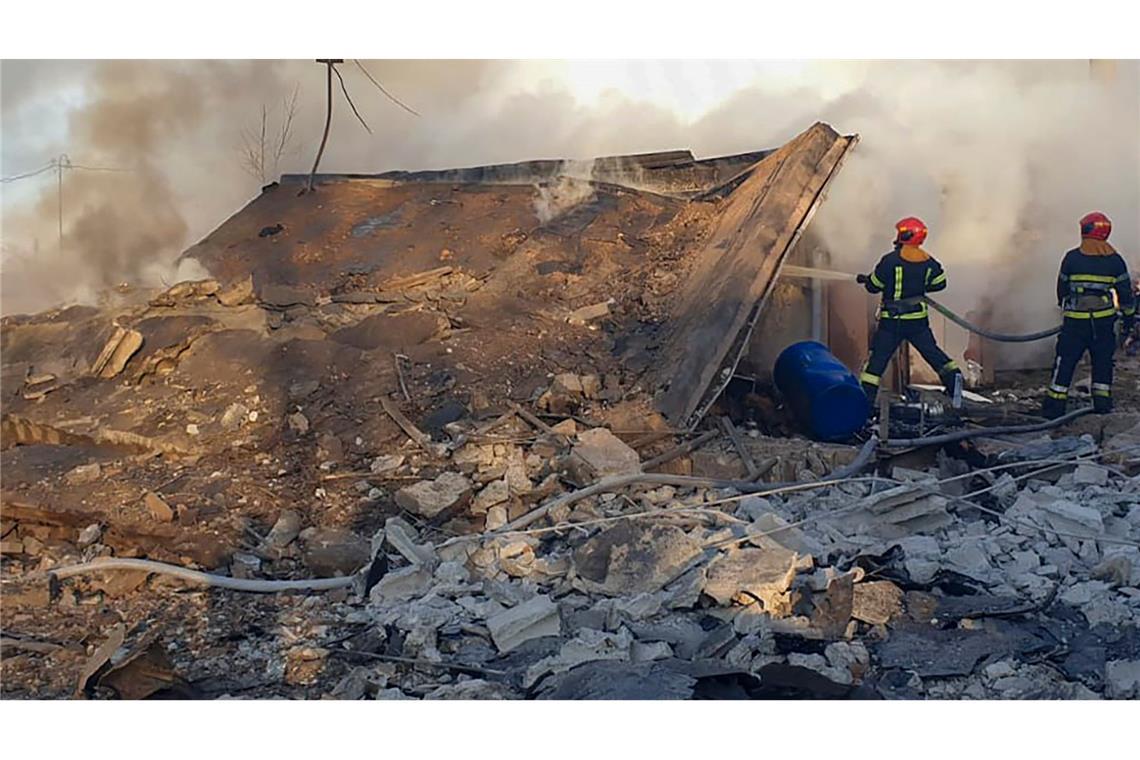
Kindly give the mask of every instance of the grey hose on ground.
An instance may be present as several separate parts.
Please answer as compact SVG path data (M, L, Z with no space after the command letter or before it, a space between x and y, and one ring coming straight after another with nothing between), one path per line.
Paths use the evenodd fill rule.
M133 570L172 576L189 582L217 588L256 593L277 593L287 591L324 591L352 587L353 577L344 577L298 580L270 580L242 579L197 571L165 563L148 560L120 558L99 558L90 562L62 567L50 570L49 574L61 579L78 575L94 573L109 570Z
M985 427L959 431L942 435L922 438L898 439L890 439L883 442L884 446L890 448L900 448L920 446L937 445L973 438L993 435L1038 432L1053 429L1082 416L1094 412L1090 406L1069 413L1055 419L1040 423L1025 425Z
M1031 342L1047 338L1058 334L1062 330L1060 325L1043 331L1022 335L1003 334L989 331L974 325L951 311L947 308L928 296L924 297L929 305L948 319L963 328L971 332L994 341L1016 343Z

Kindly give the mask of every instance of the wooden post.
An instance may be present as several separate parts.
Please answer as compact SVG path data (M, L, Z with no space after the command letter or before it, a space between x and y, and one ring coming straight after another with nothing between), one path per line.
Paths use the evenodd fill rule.
M332 111L332 85L333 67L339 63L343 63L343 59L317 59L317 63L326 64L327 92L327 105L326 120L322 137L310 175L307 187L308 192L313 192L315 176L326 145L331 125Z

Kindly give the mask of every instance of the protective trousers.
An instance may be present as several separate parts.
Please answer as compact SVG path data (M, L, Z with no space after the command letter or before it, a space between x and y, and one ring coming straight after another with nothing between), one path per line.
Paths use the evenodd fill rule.
M927 319L897 319L884 317L880 319L871 344L871 352L860 380L873 410L883 372L900 344L905 341L912 345L938 374L949 393L960 380L960 371L956 362L938 346Z
M1077 365L1087 350L1090 354L1092 367L1092 392L1094 411L1107 414L1112 408L1111 388L1113 377L1115 342L1114 328L1116 316L1097 318L1065 318L1056 345L1056 355L1052 378L1042 410L1044 416L1052 419L1064 415L1070 387Z

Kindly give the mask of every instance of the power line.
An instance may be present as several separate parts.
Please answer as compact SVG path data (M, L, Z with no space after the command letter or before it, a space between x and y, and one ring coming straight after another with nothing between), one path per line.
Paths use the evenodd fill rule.
M384 88L371 74L358 59L353 59L354 63L377 88L387 97L402 108L417 117L421 115L413 109L402 102Z
M108 172L131 172L131 169L113 167L91 166L73 163L64 155L62 158L53 159L47 164L36 170L6 177L0 179L0 183L8 183L37 176L46 172L59 169L74 169L87 171Z
M8 183L36 176L56 168L55 160L36 170L20 174L14 175L8 177L0 178L0 183Z
M130 172L134 170L114 167L95 167L71 163L64 168L77 169L89 171L112 172Z

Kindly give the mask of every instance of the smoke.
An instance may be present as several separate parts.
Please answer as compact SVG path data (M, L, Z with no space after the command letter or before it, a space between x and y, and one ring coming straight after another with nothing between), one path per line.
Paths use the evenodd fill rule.
M777 146L820 119L862 137L812 224L840 267L865 272L889 246L895 220L913 213L932 228L927 248L946 265L951 282L944 299L955 309L990 308L994 327L1036 329L1056 321L1052 283L1060 256L1076 243L1076 218L1095 208L1114 219L1113 243L1127 255L1140 249L1140 63L1120 61L1109 79L1091 76L1088 62L823 62L817 63L673 62L364 61L370 72L423 116L415 118L386 99L349 61L340 68L371 135L355 121L335 81L333 128L320 170L363 172L456 167L542 158L587 159L597 156L686 148L703 157ZM57 190L52 173L4 187L2 311L39 308L65 300L89 300L101 289L122 281L174 280L169 263L257 193L260 187L241 167L240 133L256 125L263 103L271 107L299 87L296 150L281 166L283 172L307 172L324 122L325 69L310 61L107 61L72 65L36 61L3 69L4 176L33 167L64 151L78 164L129 169L124 172L66 171L64 178L64 247L57 250ZM550 219L589 198L588 171L566 166L567 178L536 190L535 212L542 219ZM76 102L60 107L59 93L74 93Z
M816 229L839 262L857 271L868 271L879 254L889 248L894 220L913 214L926 220L931 232L925 247L942 261L949 274L946 304L963 312L978 309L994 325L1008 332L1032 332L1058 323L1054 284L1061 256L1078 243L1077 220L1089 210L1102 210L1114 220L1113 243L1123 252L1135 272L1140 259L1140 63L1123 63L1110 67L1108 79L1090 72L1088 61L993 64L949 62L875 66L862 84L823 110L843 130L861 133L861 142L817 217ZM1025 360L1053 351L1049 342L1002 349Z
M574 208L593 199L596 195L591 181L593 174L593 161L565 161L561 165L553 180L536 186L537 193L534 202L535 213L540 222L544 224Z

